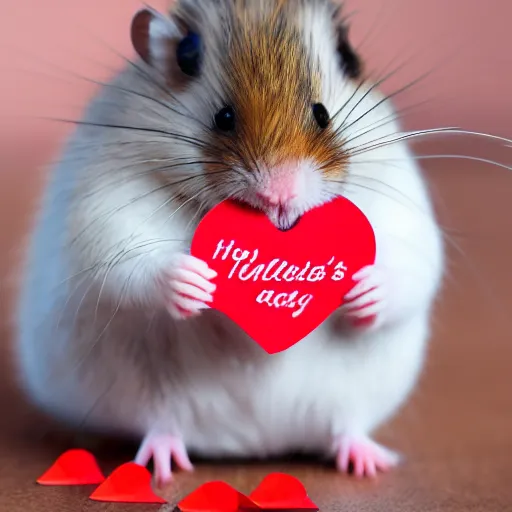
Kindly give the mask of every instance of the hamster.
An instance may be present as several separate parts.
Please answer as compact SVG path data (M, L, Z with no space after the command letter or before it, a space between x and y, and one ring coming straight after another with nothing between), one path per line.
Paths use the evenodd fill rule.
M17 352L21 385L35 405L70 425L107 431L141 440L134 461L145 466L152 458L155 476L162 484L171 480L175 468L193 470L190 456L267 458L297 451L333 459L339 472L371 477L396 465L402 457L373 440L374 431L397 413L415 387L424 363L432 308L442 281L444 264L442 239L425 180L402 136L390 102L365 75L363 62L351 45L340 8L328 0L180 0L165 14L146 8L134 14L130 35L136 55L91 101L52 172L31 237L17 315ZM235 324L209 306L215 293L215 272L188 252L194 229L207 211L229 197L262 210L277 227L285 230L310 209L341 195L347 197L364 212L374 227L377 245L376 264L358 272L342 306L303 340L284 352L269 356Z

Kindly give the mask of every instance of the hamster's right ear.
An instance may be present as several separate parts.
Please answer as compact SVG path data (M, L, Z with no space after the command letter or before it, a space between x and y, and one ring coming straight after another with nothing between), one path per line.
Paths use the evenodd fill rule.
M180 71L185 75L192 77L198 75L201 62L201 41L198 35L183 29L172 18L165 16L150 8L145 8L138 11L133 18L131 28L131 39L133 47L140 57L149 65L156 69L168 79Z

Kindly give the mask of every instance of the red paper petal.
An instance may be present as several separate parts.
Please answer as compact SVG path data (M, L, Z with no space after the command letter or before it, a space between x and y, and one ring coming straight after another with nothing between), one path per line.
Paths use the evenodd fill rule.
M273 473L264 478L260 484L248 497L262 509L279 510L319 510L318 506L308 497L305 487L299 480L292 476L280 473Z
M37 481L38 484L50 486L93 485L99 484L103 482L105 478L96 461L95 457L88 451L81 449L73 449L67 451L60 456L54 463Z
M166 501L154 493L151 486L151 473L144 467L132 462L129 462L118 467L90 496L90 500L109 502L142 503L166 503Z
M236 512L240 510L258 510L258 507L248 498L225 482L217 481L205 483L185 498L178 503L178 508L183 512Z

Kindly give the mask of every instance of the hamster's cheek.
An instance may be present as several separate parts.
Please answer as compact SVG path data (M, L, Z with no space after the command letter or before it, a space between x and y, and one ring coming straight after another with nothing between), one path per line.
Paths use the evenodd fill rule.
M328 191L334 189L333 184L328 182L328 178L319 169L320 165L313 162L304 162L301 166L298 178L298 184L297 188L298 192L295 205L298 210L307 209L323 203L329 199Z

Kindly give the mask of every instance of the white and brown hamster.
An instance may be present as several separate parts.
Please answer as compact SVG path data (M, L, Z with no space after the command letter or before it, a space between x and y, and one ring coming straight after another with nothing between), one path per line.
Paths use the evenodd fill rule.
M444 265L443 245L426 186L413 155L402 139L391 102L365 77L361 60L350 44L340 8L328 0L178 0L166 15L145 8L134 15L131 33L137 58L101 89L84 114L51 177L33 233L19 305L17 349L22 384L35 404L64 421L141 438L135 461L145 465L153 458L156 478L164 482L172 477L171 464L191 470L190 453L208 457L266 457L301 451L335 458L339 471L371 476L396 464L399 455L371 440L374 430L396 413L414 388L424 362L432 306L441 283ZM231 197L263 210L278 228L289 228L304 212L339 195L349 198L367 215L376 233L377 263L359 272L344 305L302 341L280 354L268 355L224 315L207 306L215 292L215 271L189 254L190 238L203 215L221 201Z

